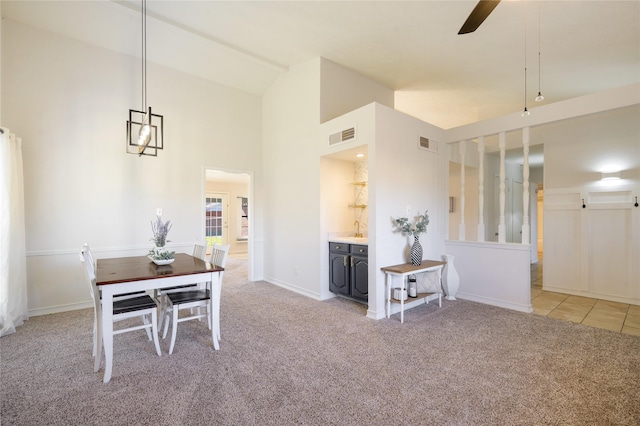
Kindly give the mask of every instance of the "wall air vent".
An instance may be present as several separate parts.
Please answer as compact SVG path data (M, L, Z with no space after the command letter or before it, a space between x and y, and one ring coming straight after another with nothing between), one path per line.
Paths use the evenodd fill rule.
M355 127L351 127L353 128L346 129L340 132L334 133L329 136L329 146L333 145L351 140L355 139Z
M420 136L419 139L419 147L433 152L438 152L438 145L436 141L428 139L428 138Z

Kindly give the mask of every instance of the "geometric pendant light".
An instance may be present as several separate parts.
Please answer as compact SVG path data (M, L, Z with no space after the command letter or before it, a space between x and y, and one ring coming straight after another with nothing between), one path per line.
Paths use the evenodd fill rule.
M127 153L150 156L157 156L157 151L163 149L163 116L152 113L151 107L147 105L147 89L146 84L147 80L146 41L146 0L142 0L142 111L129 109L129 118L127 122L127 142L126 151Z

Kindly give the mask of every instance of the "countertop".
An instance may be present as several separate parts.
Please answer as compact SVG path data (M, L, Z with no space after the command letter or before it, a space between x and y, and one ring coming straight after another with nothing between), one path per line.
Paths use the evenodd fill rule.
M329 238L329 242L331 242L347 244L368 245L368 238L366 237L362 238L350 237L333 237Z

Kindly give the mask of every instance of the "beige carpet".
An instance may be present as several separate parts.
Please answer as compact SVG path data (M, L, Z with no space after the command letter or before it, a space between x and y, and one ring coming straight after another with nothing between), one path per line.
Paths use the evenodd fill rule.
M341 299L319 302L262 282L246 282L246 260L229 258L223 290L221 351L213 351L206 324L195 321L180 324L174 355L167 355L168 339L161 342L163 357L158 357L143 331L115 336L114 376L109 384L102 384L102 372L92 373L91 342L92 310L33 317L14 334L0 339L1 425L488 425L640 425L640 338L530 314L525 314L464 301L443 301L443 307L423 306L407 311L404 325L397 319L375 321L365 318L364 306Z

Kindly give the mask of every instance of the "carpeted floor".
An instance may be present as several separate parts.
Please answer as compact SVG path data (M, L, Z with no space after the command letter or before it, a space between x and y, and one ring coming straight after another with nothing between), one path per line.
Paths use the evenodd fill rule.
M18 425L370 425L640 425L640 338L530 314L526 314L461 300L423 306L407 311L404 325L396 318L376 321L365 318L365 306L342 299L319 302L263 282L246 282L246 260L229 258L224 279L221 314L222 338L220 351L213 351L206 324L193 320L179 325L175 353L167 355L169 339L162 341L163 357L158 357L143 331L115 336L113 377L109 385L102 384L102 371L93 374L91 352L92 310L86 310L36 317L0 341L1 425Z

